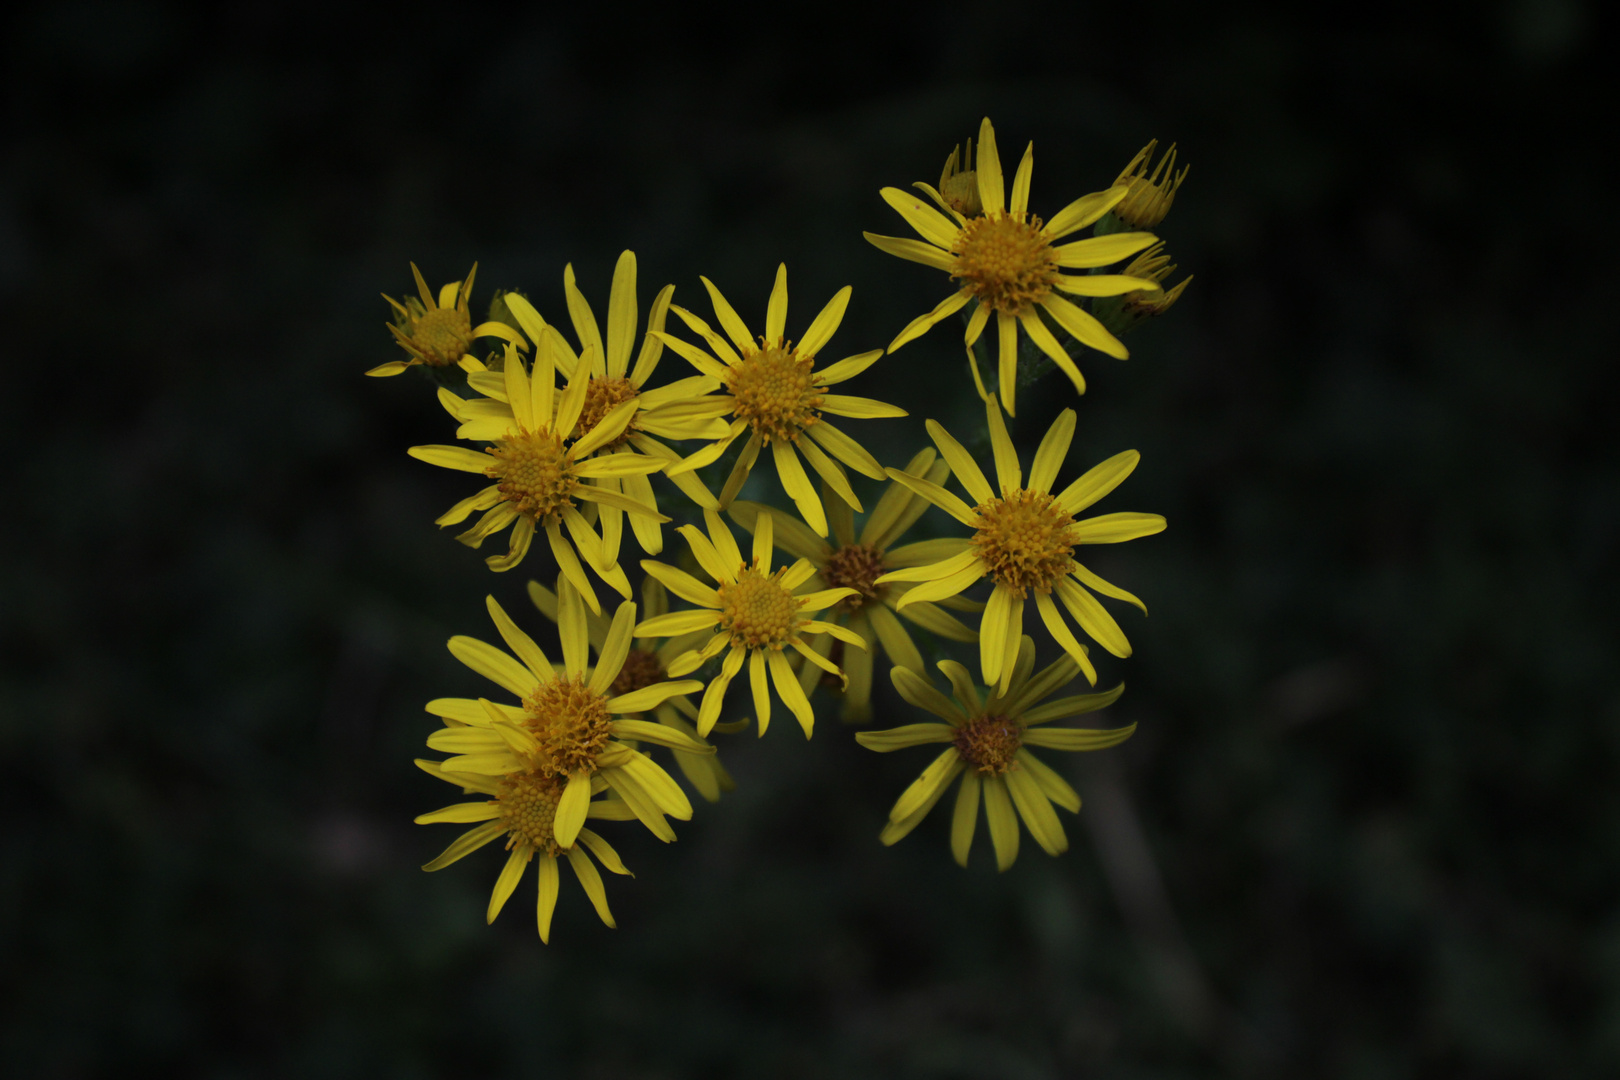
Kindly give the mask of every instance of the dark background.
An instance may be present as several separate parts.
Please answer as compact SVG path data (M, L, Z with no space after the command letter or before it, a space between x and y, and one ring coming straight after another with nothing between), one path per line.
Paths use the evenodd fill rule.
M6 29L0 260L6 363L0 738L6 765L0 895L6 1072L42 1077L102 1077L144 1066L175 1076L1489 1077L1614 1075L1620 1069L1619 702L1612 681L1620 486L1609 428L1615 215L1603 86L1612 43L1592 4L1481 4L1471 16L1324 8L1310 25L1209 5L806 11L798 29L651 18L250 4L208 18L154 5L41 4ZM686 824L670 848L626 826L611 834L638 878L608 881L619 930L605 929L567 879L551 947L535 939L532 875L494 928L483 924L495 849L431 877L416 869L455 833L409 822L455 794L416 770L432 696L484 692L442 647L452 632L488 636L486 589L520 610L523 579L555 573L542 555L499 579L430 522L467 484L402 452L451 434L423 379L360 377L393 355L379 292L407 293L412 259L437 286L481 262L475 303L517 285L562 320L561 266L571 259L599 313L618 251L639 252L643 302L666 280L700 312L702 272L758 323L777 261L790 265L793 334L844 283L856 296L829 356L875 348L945 293L941 275L869 248L859 231L906 233L877 188L927 178L988 112L1010 162L1034 138L1037 212L1104 186L1148 137L1177 141L1194 170L1161 234L1194 283L1174 313L1132 336L1129 363L1089 357L1090 393L1077 404L1060 377L1025 395L1015 431L1026 455L1059 407L1078 404L1081 428L1065 475L1133 445L1144 465L1102 508L1164 512L1170 529L1093 562L1149 602L1151 619L1120 609L1138 655L1103 670L1131 684L1110 718L1142 729L1107 755L1049 755L1087 799L1059 861L1029 844L1010 873L951 864L942 810L893 850L874 839L891 802L927 757L863 752L825 706L809 746L789 724L723 746L742 789ZM909 407L910 419L862 422L856 432L889 464L920 447L925 416L971 428L972 397L949 326L881 362L849 389ZM884 687L879 715L912 718Z

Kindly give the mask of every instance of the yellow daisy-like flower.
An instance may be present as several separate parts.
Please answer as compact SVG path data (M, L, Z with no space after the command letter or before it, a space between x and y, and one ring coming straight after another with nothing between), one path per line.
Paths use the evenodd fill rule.
M563 655L561 670L553 666L535 641L520 629L491 596L486 603L502 639L518 658L477 639L459 635L449 641L450 652L465 665L520 698L520 705L503 705L480 699L435 699L426 709L451 724L428 738L428 747L458 755L440 763L447 771L500 776L525 770L562 778L568 786L557 823L556 839L564 848L573 842L590 778L599 775L654 833L668 842L674 835L662 815L690 819L692 805L664 770L621 740L643 741L699 754L713 753L712 747L664 726L635 718L670 698L702 689L698 680L661 681L629 693L612 693L630 652L637 605L627 600L619 606L593 668L588 666L590 647L583 599L565 578L560 578L559 629Z
M945 723L920 723L855 735L863 746L881 753L929 743L951 743L900 796L879 839L890 846L911 832L931 810L954 778L961 777L953 815L950 842L955 861L965 868L976 827L981 792L998 869L1005 872L1015 861L1019 846L1019 818L1042 849L1054 857L1067 849L1068 841L1052 804L1077 813L1081 800L1070 784L1030 752L1029 747L1071 751L1104 749L1121 743L1135 731L1135 724L1113 729L1041 727L1051 721L1100 710L1118 700L1124 684L1102 693L1074 695L1038 704L1074 679L1080 670L1071 657L1062 657L1032 678L1035 648L1031 638L1022 636L1009 684L982 697L966 667L948 659L937 664L953 687L949 698L929 680L909 669L897 667L890 674L895 687L908 702L943 719Z
M574 845L560 846L554 836L556 816L568 783L562 778L534 772L519 772L499 777L444 770L433 762L418 759L417 764L433 776L461 787L464 793L490 795L487 801L456 803L416 818L416 824L445 823L478 824L451 844L442 854L422 867L428 871L438 871L505 834L510 853L493 890L485 920L492 924L517 886L529 862L539 856L538 931L543 942L548 942L560 881L557 859L565 856L604 924L615 928L602 880L587 851L612 873L630 874L611 845L592 829L580 827ZM622 820L630 815L622 799L589 801L584 814L587 819ZM598 777L591 782L592 794L606 790L606 781Z
M856 536L854 518L847 506L829 499L833 544L819 537L801 523L782 515L774 516L775 546L814 565L821 584L855 590L824 616L829 623L845 626L870 643L874 640L896 665L924 671L923 659L903 622L895 616L899 600L913 587L910 583L878 584L884 572L932 562L959 550L959 542L930 540L894 546L930 505L901 484L891 482ZM846 678L842 717L847 722L863 722L871 718L871 683L877 649L846 651L840 664ZM912 622L941 637L968 643L978 635L934 603L909 604L901 613ZM931 448L919 452L906 466L906 473L940 485L950 473ZM730 515L751 532L768 507L740 500L730 506ZM821 667L807 662L800 667L801 686L808 695L822 678ZM820 656L832 659L837 640L825 635L810 645ZM951 600L974 611L983 605Z
M1162 515L1122 512L1077 521L1075 515L1104 497L1128 477L1140 459L1136 450L1123 452L1094 467L1056 495L1051 489L1069 449L1075 425L1074 410L1063 410L1036 450L1027 486L995 398L984 400L1000 490L997 494L966 450L935 421L929 420L926 427L947 464L977 505L971 506L938 484L891 469L890 476L972 529L973 537L936 543L941 562L886 573L876 580L922 582L898 600L897 607L955 596L984 577L995 584L985 608L978 637L983 678L1007 692L1020 642L1026 597L1032 592L1043 624L1094 685L1096 671L1057 609L1054 594L1084 631L1116 657L1130 656L1130 644L1114 619L1088 589L1147 608L1137 597L1102 579L1071 557L1077 545L1122 542L1163 531L1167 523Z
M637 818L663 841L675 839L665 815L689 820L692 806L667 772L624 741L648 742L696 753L713 753L705 744L662 725L634 718L670 698L702 688L696 680L659 682L628 693L612 693L629 653L637 607L628 601L620 605L592 669L584 603L579 593L560 577L559 627L564 661L561 671L552 665L536 642L515 624L492 596L487 606L503 640L516 656L467 635L451 638L448 648L463 664L520 698L515 706L479 699L442 698L428 703L427 710L448 725L428 737L428 747L456 755L442 762L418 762L426 771L465 788L494 796L493 801L450 807L416 820L486 822L462 836L424 869L438 870L504 834L512 852L496 886L487 917L492 921L534 854L541 854L539 926L546 939L557 890L556 855L566 854L604 921L613 926L596 872L575 842L583 843L610 871L624 872L610 846L582 826L588 817ZM617 800L593 803L592 795L611 789Z
M977 165L972 172L981 208L970 218L960 207L972 205L956 194L950 199L927 184L916 184L940 206L938 211L916 196L896 188L884 188L880 194L927 242L863 233L867 240L885 252L945 271L960 285L954 294L904 328L889 346L890 353L924 334L937 323L976 300L965 337L976 385L982 397L986 392L971 350L994 313L999 341L1000 393L1010 415L1014 410L1018 326L1070 378L1078 393L1085 392L1085 381L1071 357L1042 319L1041 310L1078 342L1123 360L1129 352L1095 317L1059 294L1103 298L1157 285L1126 275L1064 274L1060 271L1106 267L1154 243L1151 233L1119 233L1057 245L1056 241L1096 222L1129 194L1121 185L1075 200L1046 223L1028 212L1033 155L1032 142L1017 169L1009 202L990 121L986 117L981 124ZM954 153L941 183L954 174Z
M1115 181L1115 186L1125 186L1129 194L1112 208L1113 215L1128 228L1151 229L1161 223L1171 209L1175 195L1191 168L1185 165L1179 174L1174 171L1176 148L1174 143L1149 176L1148 167L1157 144L1157 139L1150 141L1132 160Z
M591 308L577 286L571 264L565 268L564 283L569 312L582 351L578 355L554 326L549 326L526 298L511 293L506 297L508 308L538 349L548 342L554 362L565 378L572 378L585 356L589 358L584 402L578 430L586 433L616 407L633 400L636 409L619 435L596 452L605 453L633 449L668 464L680 461L680 455L658 439L724 438L730 427L719 417L727 411L725 404L711 395L721 381L708 375L693 376L655 389L645 389L665 349L658 335L663 331L675 286L667 285L658 293L648 313L648 329L632 369L629 362L637 331L636 262L634 252L624 251L617 262L611 288L605 337ZM593 477L592 484L656 508L656 497L647 475ZM645 552L658 555L664 543L657 518L632 514L629 524ZM616 506L600 504L605 554L616 561L624 522ZM683 473L673 478L678 487L701 507L716 507L716 499L695 474ZM494 400L506 401L504 383L499 373L481 371L468 377L470 386Z
M411 267L421 299L407 297L404 304L383 294L403 324L387 324L397 343L411 358L387 362L365 372L370 377L394 376L415 365L443 368L453 365L476 365L468 370L481 369L483 365L466 354L473 341L481 337L496 336L514 342L522 340L515 330L499 322L485 322L473 328L469 310L470 296L477 268L475 263L465 282L455 282L445 285L436 299L414 262Z
M726 337L719 336L701 318L676 305L672 309L707 342L714 355L668 334L659 337L700 371L721 381L727 393L715 396L732 418L727 435L668 470L672 478L712 463L746 430L752 431L724 486L718 502L723 509L735 498L763 447L770 447L782 485L803 516L819 535L827 535L826 514L799 458L801 454L828 486L853 508L861 509L839 462L875 479L884 479L882 468L870 453L824 418L824 414L857 418L906 417L906 411L868 398L829 394L827 388L856 376L883 355L882 349L851 356L818 371L813 361L840 325L853 289L847 286L840 290L815 318L797 345L784 337L788 303L785 265L780 265L768 305L765 334L756 340L716 286L702 277Z
M700 631L670 639L656 648L649 643L632 648L610 690L614 695L627 694L661 682L667 677L667 668L674 659L702 641L706 634ZM687 778L707 801L716 802L723 791L734 791L735 783L714 752L699 753L677 748L672 750L675 761ZM695 725L700 713L685 695L676 695L656 705L651 711L657 722L697 741ZM643 612L650 619L668 613L668 594L656 579L649 577L642 582ZM528 595L539 610L555 622L559 617L558 595L532 579L528 584ZM588 613L587 626L591 645L601 652L611 626L602 615ZM722 730L738 730L742 725L719 725Z
M1126 293L1120 299L1123 312L1133 319L1162 315L1169 310L1193 279L1190 275L1168 290L1163 289L1162 284L1177 268L1164 251L1164 245L1159 242L1136 257L1127 269L1128 274L1153 281L1161 287L1157 290Z
M812 734L814 718L809 702L783 651L790 646L811 663L843 680L842 670L805 644L804 634L830 634L863 650L867 641L843 627L810 618L855 592L847 587L801 593L796 591L815 576L815 566L803 557L791 566L772 571L773 514L760 513L754 532L751 560L744 560L731 531L714 510L704 510L708 536L692 525L679 528L698 563L717 584L712 587L676 568L650 559L640 565L674 594L700 607L695 610L673 612L646 620L635 628L636 637L666 637L710 630L710 641L675 658L666 668L671 677L685 675L729 647L719 674L710 682L700 705L697 732L706 737L717 722L726 690L747 659L760 735L766 733L771 713L770 685L774 683L776 695L797 718L807 738Z
M627 598L631 595L628 579L577 506L581 501L611 506L634 515L668 521L656 508L622 493L586 483L590 478L640 476L663 470L666 460L629 452L590 457L620 436L638 406L634 400L620 403L580 435L590 364L580 363L562 394L556 394L551 348L538 347L531 377L516 350L508 343L501 375L506 400L482 399L455 403L463 422L457 437L493 443L483 451L457 446L433 445L409 448L410 456L447 468L483 474L497 482L459 502L436 521L441 527L463 521L475 510L485 511L479 522L456 538L476 549L488 536L515 522L508 554L486 559L492 570L505 571L517 565L527 552L537 529L543 528L560 567L595 612L601 610L574 548L603 580ZM565 525L573 544L561 534Z

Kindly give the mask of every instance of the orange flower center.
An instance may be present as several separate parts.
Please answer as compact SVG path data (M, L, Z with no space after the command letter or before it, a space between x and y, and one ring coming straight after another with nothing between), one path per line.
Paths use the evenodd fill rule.
M885 571L880 550L870 545L855 544L838 547L829 558L822 575L830 588L852 587L857 593L839 602L837 610L853 614L869 601L877 600L887 590L887 586L878 586L874 580Z
M977 530L971 541L975 554L984 562L993 581L1012 590L1022 600L1032 588L1045 595L1069 571L1073 546L1069 535L1075 519L1062 509L1053 495L1041 491L1018 490L1004 497L989 500L976 507Z
M996 310L1016 314L1046 297L1059 277L1056 258L1048 241L1041 231L1041 219L1032 215L1026 223L1021 216L1002 214L971 219L964 228L951 252L957 256L957 268L950 277L961 280L978 300Z
M559 521L563 512L571 504L573 492L577 485L560 439L548 430L533 432L519 432L499 439L489 451L495 458L495 463L485 470L487 476L498 479L498 488L504 499L515 504L518 511L543 525Z
M639 391L628 378L611 378L605 377L592 377L587 386L585 400L575 432L581 436L589 432L612 410L627 401L633 400L639 396ZM603 451L610 451L621 446L628 441L635 429L633 422L611 443L603 447Z
M955 731L953 742L960 756L969 765L986 775L1003 775L1014 766L1016 754L1021 745L1022 726L1015 720L1004 716L988 715L970 720Z
M726 389L736 398L734 415L748 422L767 444L774 438L794 442L802 431L817 422L823 392L812 380L813 357L799 357L792 349L762 343L762 349L745 356L740 366L729 370Z
M526 843L542 852L556 857L562 850L555 843L553 830L556 811L566 784L566 777L536 773L518 773L501 780L497 797L503 822L509 832L507 847L508 851L517 843Z
M536 757L536 770L548 774L570 774L593 769L595 760L610 738L612 720L603 697L590 690L582 679L556 678L538 687L524 699L525 717L524 726L540 745Z
M721 630L729 634L734 645L780 651L794 634L800 602L779 582L784 569L767 575L752 566L741 570L737 583L722 583L717 590L721 603L719 625Z
M665 677L664 669L655 653L637 648L629 651L624 665L609 690L610 697L629 693L663 681Z

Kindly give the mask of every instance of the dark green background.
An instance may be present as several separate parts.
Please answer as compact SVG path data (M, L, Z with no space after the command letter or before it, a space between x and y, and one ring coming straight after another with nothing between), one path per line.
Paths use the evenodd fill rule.
M16 1076L334 1076L786 1077L1609 1076L1620 1070L1619 703L1612 681L1620 492L1603 373L1615 364L1612 175L1597 164L1614 124L1600 109L1612 42L1590 4L1487 3L1466 20L1325 6L1311 25L1188 5L805 12L798 30L647 18L261 5L203 19L154 5L40 4L5 33L6 147L0 166L0 291L7 344L0 421L9 461L0 606L0 744L5 756L0 962L8 988L0 1058ZM626 825L610 833L638 877L608 882L621 930L604 929L568 880L550 948L534 936L531 881L493 929L482 914L500 859L490 850L433 877L417 870L454 832L409 821L455 794L416 770L431 696L483 692L442 647L450 633L488 634L486 589L512 603L546 558L499 578L430 523L468 479L408 460L403 448L451 434L423 380L360 377L392 355L378 292L404 293L413 258L437 285L480 261L479 293L520 285L556 320L569 259L599 311L617 252L639 252L644 298L666 280L697 310L706 273L757 323L778 261L789 264L794 335L840 285L856 291L830 356L877 347L944 294L941 275L870 249L859 231L906 232L877 188L927 178L989 112L1009 160L1035 139L1037 212L1104 185L1149 136L1178 141L1194 172L1162 233L1194 284L1172 316L1132 336L1129 363L1091 356L1084 400L1056 378L1027 393L1014 432L1027 452L1061 406L1079 407L1074 471L1130 446L1144 464L1102 508L1164 512L1170 529L1093 562L1150 603L1152 619L1119 609L1137 650L1114 720L1142 725L1120 751L1055 759L1088 800L1061 861L1030 845L1010 873L951 864L942 812L893 850L875 841L890 802L928 758L861 751L827 709L809 746L787 721L724 746L742 788L662 844ZM848 425L891 465L921 446L924 417L971 428L971 393L949 326L881 362L849 389L905 405L911 418ZM882 716L912 718L884 687Z

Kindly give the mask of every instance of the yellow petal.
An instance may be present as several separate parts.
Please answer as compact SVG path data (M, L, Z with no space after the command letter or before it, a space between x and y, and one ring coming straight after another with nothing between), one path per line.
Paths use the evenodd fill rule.
M953 473L976 504L988 502L996 496L982 472L965 449L936 421L929 418L924 426Z
M994 129L986 116L982 121L979 136L980 142L976 167L976 177L982 210L986 216L999 215L1005 211L1004 183L995 140Z
M772 291L768 304L766 320L765 339L767 343L780 347L783 341L788 304L785 263L779 265Z

